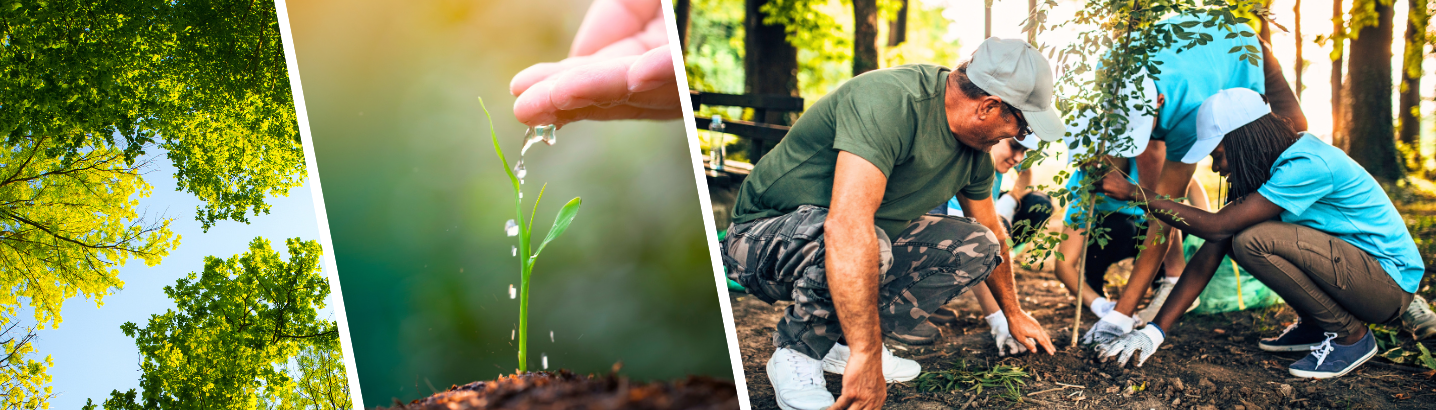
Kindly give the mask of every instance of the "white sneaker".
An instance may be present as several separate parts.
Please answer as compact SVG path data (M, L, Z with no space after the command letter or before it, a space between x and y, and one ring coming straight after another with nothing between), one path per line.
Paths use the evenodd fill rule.
M905 382L916 378L920 373L921 369L919 364L915 361L894 356L887 347L883 345L882 354L883 374L887 382ZM844 374L847 362L851 352L848 346L841 344L835 344L822 361L823 370L838 374Z
M1137 316L1142 323L1151 322L1155 317L1165 302L1175 285L1175 282L1169 281L1167 277L1158 281L1158 286L1154 291L1154 295L1148 306L1138 311ZM1200 305L1200 298L1194 300L1185 312L1190 312Z
M774 388L778 406L784 410L816 410L825 409L835 403L835 397L827 390L822 371L822 362L788 348L778 348L767 363L767 374Z

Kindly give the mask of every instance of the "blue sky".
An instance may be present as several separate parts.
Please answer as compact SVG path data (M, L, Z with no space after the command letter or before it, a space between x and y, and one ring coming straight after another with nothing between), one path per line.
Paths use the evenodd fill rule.
M162 215L172 219L171 228L181 236L180 246L157 266L149 267L136 259L120 269L119 278L125 282L125 288L104 299L104 305L98 309L93 301L78 297L68 299L62 309L63 322L56 329L39 330L36 345L40 357L51 355L55 364L49 370L57 397L50 403L52 409L79 409L89 398L100 404L114 390L137 389L140 375L138 351L132 339L121 333L120 326L126 322L134 322L143 328L151 314L162 313L175 306L162 290L189 273L202 271L204 256L230 257L246 251L252 238L263 236L287 259L284 238L299 237L306 240L319 240L319 234L314 205L308 184L292 190L287 197L270 198L265 201L273 206L269 215L250 216L249 225L231 221L221 221L204 234L194 217L196 208L202 203L190 193L175 191L174 168L161 150L155 149L145 180L154 187L151 197L140 199L140 211L151 217ZM335 320L332 307L326 306L319 317ZM21 312L20 319L32 318L29 310Z

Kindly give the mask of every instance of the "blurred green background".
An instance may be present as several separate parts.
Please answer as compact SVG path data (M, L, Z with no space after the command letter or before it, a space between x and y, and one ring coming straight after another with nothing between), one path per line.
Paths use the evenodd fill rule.
M519 283L519 261L509 253L518 239L504 236L503 223L514 216L512 191L495 155L477 97L484 97L511 162L526 127L513 119L508 84L513 74L534 63L562 59L590 1L542 0L515 2L431 1L293 1L287 3L360 381L367 407L407 401L458 385L514 372L517 345L509 339L517 323L518 300L508 299L508 286ZM534 147L527 157L526 207L545 181L549 184L534 227L540 239L565 201L581 195L584 206L568 232L546 249L533 272L530 317L530 367L541 368L540 355L548 355L550 369L567 368L579 373L604 373L621 360L624 374L640 380L671 379L697 373L732 380L715 281L705 239L690 152L682 121L575 123L557 131L558 145Z

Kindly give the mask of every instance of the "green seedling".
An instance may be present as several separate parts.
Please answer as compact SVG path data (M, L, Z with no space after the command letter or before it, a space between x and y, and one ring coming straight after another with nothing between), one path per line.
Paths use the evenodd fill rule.
M517 254L521 255L521 283L518 293L520 304L519 326L517 331L518 345L518 372L526 372L527 346L527 319L528 315L530 279L536 259L545 247L552 241L565 232L576 215L581 205L581 198L575 197L562 207L548 233L536 250L530 254L532 222L546 186L541 187L540 193L536 198L527 225L523 217L522 188L521 180L510 167L500 146L491 116L484 105L482 99L478 100L489 122L494 148L513 187L516 210L516 224L506 227L507 231L516 229L519 240Z
M999 396L1014 402L1022 402L1022 388L1025 384L1024 379L1032 376L1020 367L1005 365L997 365L988 370L977 370L969 368L967 362L959 360L951 369L922 373L916 380L919 390L925 392L946 392L955 391L959 389L974 390L975 394L981 394L985 388L1004 388Z

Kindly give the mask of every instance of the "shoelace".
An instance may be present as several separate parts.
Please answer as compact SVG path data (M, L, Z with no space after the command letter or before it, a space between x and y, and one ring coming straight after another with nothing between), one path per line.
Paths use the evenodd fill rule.
M789 355L787 359L791 367L795 370L796 376L796 381L808 385L817 386L821 380L821 366L803 362L798 355Z
M1317 359L1316 365L1314 369L1320 367L1324 362L1324 360L1334 349L1331 343L1338 335L1332 332L1324 332L1325 340L1320 344L1311 348L1313 357L1314 355Z
M1299 327L1300 323L1299 321L1293 323L1284 329L1281 334L1270 340L1279 340L1285 336L1292 331Z

